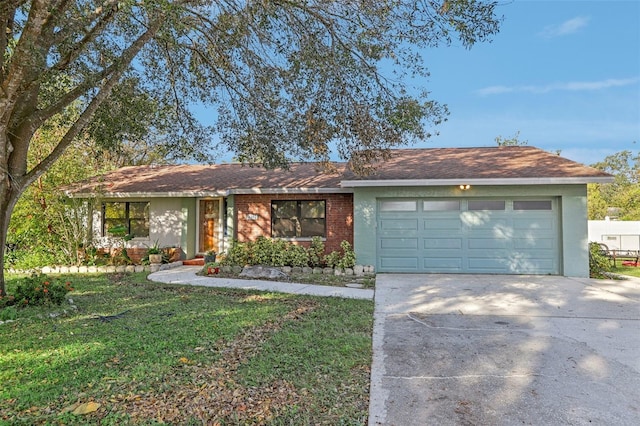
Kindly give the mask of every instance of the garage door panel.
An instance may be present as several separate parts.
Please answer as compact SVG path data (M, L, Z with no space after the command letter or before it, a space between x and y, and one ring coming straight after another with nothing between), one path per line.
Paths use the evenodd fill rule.
M496 238L471 238L467 240L468 244L467 247L470 249L479 249L483 250L492 249L505 249L509 247L510 241L506 239Z
M530 219L522 218L518 218L513 220L513 225L514 229L523 230L554 230L554 220L551 218L539 218L534 220Z
M419 262L417 257L380 257L381 266L384 270L395 271L418 271Z
M458 272L462 271L463 267L463 262L462 258L458 257L445 257L441 258L423 258L423 269L433 272Z
M380 247L383 249L414 249L414 250L418 248L418 238L385 238L380 238Z
M381 230L405 230L418 231L418 219L394 219L384 220L384 219L380 221L380 226Z
M423 221L423 230L458 230L462 228L462 223L460 219L448 219L432 218L428 218Z
M520 258L510 258L508 264L509 268L508 272L513 273L539 273L542 271L553 271L557 267L555 259L534 258L526 257L527 258L522 257Z
M507 271L507 263L504 259L500 259L488 257L473 257L469 256L468 259L468 266L470 270L479 271L490 272L494 273L503 272Z
M555 240L552 238L515 238L514 241L514 249L535 249L548 250L552 256L555 248Z
M463 246L463 238L424 238L422 247L427 250L432 249L461 249Z

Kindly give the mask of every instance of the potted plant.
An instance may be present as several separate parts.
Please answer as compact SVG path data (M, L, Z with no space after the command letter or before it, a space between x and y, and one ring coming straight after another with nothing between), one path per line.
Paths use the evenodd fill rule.
M149 247L147 253L149 258L149 262L152 264L158 264L162 263L162 252L159 246L157 241L156 241L153 246Z
M207 263L207 275L210 275L219 274L220 270L220 266L218 262L209 262L211 263Z
M204 256L204 262L208 264L209 263L215 262L216 260L217 253L215 251L211 250L210 250L206 252Z

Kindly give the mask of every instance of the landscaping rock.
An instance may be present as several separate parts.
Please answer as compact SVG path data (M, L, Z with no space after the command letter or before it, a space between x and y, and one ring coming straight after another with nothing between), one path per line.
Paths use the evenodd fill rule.
M95 266L90 266L87 268L87 272L90 273L96 273L98 272L98 268Z
M334 269L328 267L323 269L323 274L328 275L333 275L334 273Z
M60 273L65 273L63 274L69 273L69 267L65 266L61 266L63 267L60 267Z
M302 272L302 268L300 267L292 267L291 270L292 273L297 274L301 274Z
M354 270L350 268L345 268L344 271L344 275L351 276L349 275L354 275Z
M287 274L277 268L258 266L246 266L239 275L240 277L257 278L283 279L287 279L289 278Z
M313 269L309 267L303 267L302 269L302 273L305 274L311 274L313 271Z
M232 270L231 266L222 266L222 268L221 269L223 273L230 273Z
M321 274L323 273L323 269L319 267L314 267L312 271L313 274Z
M130 273L136 272L135 271L135 266L133 265L127 265L125 268L125 272Z
M88 271L88 270L87 266L81 266L78 268L78 272L81 273L87 273Z
M135 272L144 272L144 266L142 265L136 265L135 268Z
M292 268L289 266L285 266L283 267L282 268L282 272L287 273L285 274L290 274L292 272Z
M242 267L235 265L233 266L232 267L232 273L236 274L240 273L243 269Z
M150 266L150 272L156 272L160 270L160 265L158 264L153 264L151 265Z
M106 272L109 273L115 273L116 271L116 267L112 265L106 267Z
M43 268L42 266L42 272L43 274L47 274L51 273L52 269L48 266L44 266Z
M126 271L126 267L122 265L118 266L116 266L116 272L121 273L127 272Z
M335 268L334 273L335 276L340 276L344 275L344 271L343 270L339 268Z
M77 273L79 272L79 268L76 266L70 266L69 269L69 273Z
M362 265L355 265L353 269L354 274L358 276L364 275L364 266Z

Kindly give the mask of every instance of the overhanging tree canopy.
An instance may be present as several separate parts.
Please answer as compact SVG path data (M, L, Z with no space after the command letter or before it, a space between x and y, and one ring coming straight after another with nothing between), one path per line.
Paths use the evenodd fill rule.
M269 167L283 166L291 159L328 161L331 145L343 159L351 159L356 170L364 170L368 161L383 155L385 149L430 135L425 125L440 123L447 115L446 107L406 89L405 76L419 81L429 75L417 50L458 41L468 47L497 33L499 21L495 15L496 3L470 0L227 0L1 0L0 5L0 52L0 222L0 241L4 246L10 212L22 191L48 169L74 139L93 130L107 144L115 142L96 130L105 128L96 122L115 124L112 116L100 113L100 107L117 96L144 94L155 101L169 126L162 126L162 142L170 152L193 157L209 148L212 130L218 132L221 141L243 161L258 161ZM28 169L27 156L34 133L55 116L63 115L70 107L80 107L54 149L41 162ZM197 122L188 107L195 102L218 106L217 127L208 129ZM123 80L136 86L130 90L117 90Z

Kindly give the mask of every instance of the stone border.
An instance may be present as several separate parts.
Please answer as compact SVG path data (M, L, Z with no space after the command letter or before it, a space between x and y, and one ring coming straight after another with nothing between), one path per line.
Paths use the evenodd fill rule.
M120 273L149 272L151 273L171 269L182 266L182 261L175 262L164 264L139 265L103 266L46 266L39 268L35 268L31 270L18 270L10 268L6 272L18 274L26 274L34 272L40 272L46 274L77 274L106 273Z
M74 274L113 273L156 272L175 268L183 265L182 260L165 264L106 266L46 266L29 270L18 270L11 268L6 271L10 273L21 274L27 274L35 272L40 272L46 274ZM281 271L286 274L316 274L333 275L360 276L374 275L376 269L371 265L356 265L352 268L340 269L342 268L296 267L285 266L283 267L271 267ZM237 273L242 272L242 267L236 266L222 266L222 271L228 273L232 272Z
M340 276L344 275L349 276L356 276L361 277L375 274L375 268L371 265L356 265L352 268L347 268L343 269L338 267L334 268L327 267L323 268L317 267L313 268L309 267L295 267L285 266L281 267L263 266L267 268L280 271L285 274L300 274L333 275ZM242 272L244 268L236 265L237 266L222 266L221 268L222 272L229 273L238 273ZM259 268L262 265L251 265Z

